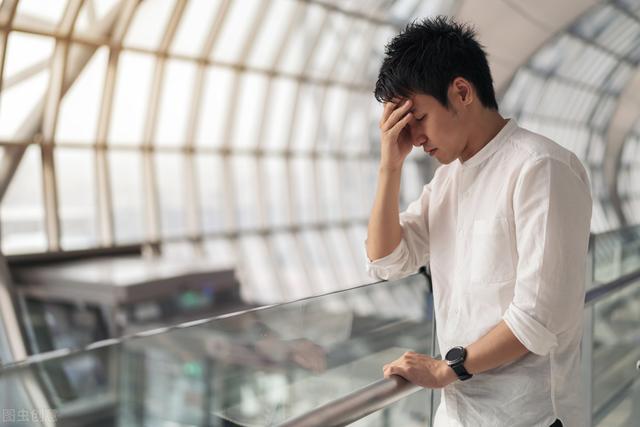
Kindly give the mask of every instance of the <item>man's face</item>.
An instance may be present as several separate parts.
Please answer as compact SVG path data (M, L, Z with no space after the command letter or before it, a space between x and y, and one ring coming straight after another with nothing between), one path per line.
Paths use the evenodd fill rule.
M464 117L460 112L465 110L456 102L456 98L449 89L449 108L445 108L432 96L423 94L411 95L413 118L403 131L405 137L409 139L414 146L423 148L424 152L434 157L442 164L448 164L460 157L467 144L467 132Z

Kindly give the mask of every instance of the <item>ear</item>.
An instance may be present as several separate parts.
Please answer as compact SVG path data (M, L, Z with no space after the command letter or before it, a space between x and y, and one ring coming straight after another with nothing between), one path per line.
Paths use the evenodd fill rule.
M473 103L475 96L474 88L469 81L461 77L456 77L453 81L451 85L452 93L452 98L458 102L461 106L467 106Z

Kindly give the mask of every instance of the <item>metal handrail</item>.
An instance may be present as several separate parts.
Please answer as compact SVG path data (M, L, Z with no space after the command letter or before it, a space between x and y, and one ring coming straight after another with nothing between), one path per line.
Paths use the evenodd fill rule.
M380 380L299 416L281 423L278 427L310 427L314 426L333 427L345 426L394 403L422 389L422 387L413 384L398 376L393 375L388 379Z
M640 269L612 281L597 286L587 291L585 298L585 305L593 304L594 302L620 290L640 280Z
M330 402L304 414L286 421L277 427L293 427L344 426L381 409L423 388L412 384L400 377L394 375L389 379L380 380L340 398ZM585 306L592 304L596 301L620 290L640 280L640 270L639 270L591 289L585 294Z

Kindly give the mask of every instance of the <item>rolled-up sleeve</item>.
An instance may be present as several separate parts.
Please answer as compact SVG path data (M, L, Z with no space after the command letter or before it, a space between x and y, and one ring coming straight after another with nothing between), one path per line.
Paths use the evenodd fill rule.
M574 155L565 161L545 157L532 160L522 171L515 188L513 203L518 260L514 297L503 317L506 324L527 349L536 354L546 355L556 347L558 334L581 325L584 302L587 251L590 228L592 203L588 179L583 167Z
M429 254L428 209L431 190L430 183L424 186L420 197L409 205L407 209L400 214L399 219L402 230L402 238L399 244L388 256L375 260L370 260L367 256L367 272L373 278L385 280L392 280L412 274L428 262Z

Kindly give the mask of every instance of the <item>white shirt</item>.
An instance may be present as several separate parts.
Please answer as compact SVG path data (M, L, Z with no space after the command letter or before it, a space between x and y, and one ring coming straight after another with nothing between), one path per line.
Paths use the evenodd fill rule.
M420 266L429 264L432 274L438 342L443 355L453 346L468 346L483 336L503 319L514 334L530 352L516 362L476 375L466 382L457 381L444 388L442 401L435 418L435 426L549 427L558 417L566 427L583 426L584 407L580 393L580 350L585 290L586 264L592 204L589 182L584 168L575 155L547 138L518 127L513 119L484 148L463 164L458 160L438 168L431 182L425 186L420 197L399 215L404 237L396 249L386 257L368 263L369 274L380 279L395 279L416 272Z

